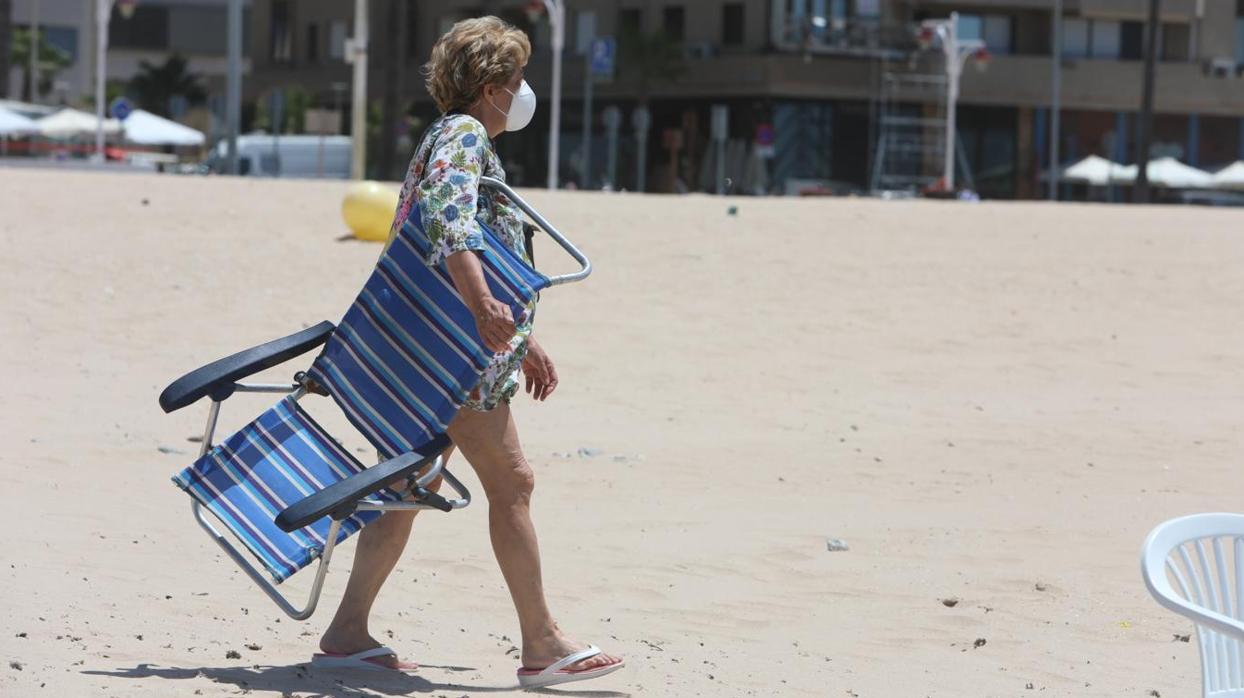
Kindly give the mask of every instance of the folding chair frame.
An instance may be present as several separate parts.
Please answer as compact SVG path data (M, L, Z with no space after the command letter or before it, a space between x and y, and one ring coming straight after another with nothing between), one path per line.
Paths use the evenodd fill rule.
M357 511L404 511L435 509L448 512L468 506L472 498L467 488L444 467L440 453L415 460L416 454L403 454L337 483L290 506L276 518L277 525L290 532L328 514L332 519L307 602L302 608L295 607L276 587L204 514L202 505L196 500L192 500L192 512L199 525L246 574L282 611L295 620L305 620L315 612L342 521ZM326 322L285 338L243 351L207 365L178 379L160 395L160 405L168 413L209 395L211 402L199 454L200 458L212 448L221 403L235 392L286 393L298 401L309 392L305 373L299 372L292 383L245 383L238 380L286 361L322 345L335 327ZM550 287L584 280L592 271L591 262L549 222L505 183L495 178L483 177L480 185L498 190L512 201L581 266L580 271L549 277ZM391 470L394 480L425 469L424 474L414 477L409 489L416 499L396 502L375 502L362 499L390 485L392 480L379 480ZM333 488L368 474L372 469L385 471L367 478L371 490L349 489L353 496L337 501L324 497ZM446 499L425 488L439 476L457 495L457 499Z
M429 509L449 510L464 508L470 504L471 496L466 487L444 467L444 460L438 455L420 462L432 461L426 472L416 477L411 488L415 492L426 492L425 488L439 476L456 492L457 499L443 499L431 492L425 501L379 502L357 501L332 513L332 519L307 602L302 608L295 607L276 587L204 514L202 505L196 500L192 500L192 512L199 525L247 575L285 614L296 620L304 620L310 617L316 609L335 547L341 520L358 511L407 511ZM286 384L233 383L229 392L288 393L297 401L307 393L304 376L300 373L296 377L297 382ZM199 455L200 459L212 448L215 429L223 400L212 397Z

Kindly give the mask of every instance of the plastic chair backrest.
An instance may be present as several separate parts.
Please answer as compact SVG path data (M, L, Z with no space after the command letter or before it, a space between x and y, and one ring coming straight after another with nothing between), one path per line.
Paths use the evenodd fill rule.
M1142 550L1142 575L1149 591L1161 605L1196 622L1202 664L1203 696L1244 698L1244 547L1244 515L1225 513L1205 513L1176 518L1159 525L1148 535Z

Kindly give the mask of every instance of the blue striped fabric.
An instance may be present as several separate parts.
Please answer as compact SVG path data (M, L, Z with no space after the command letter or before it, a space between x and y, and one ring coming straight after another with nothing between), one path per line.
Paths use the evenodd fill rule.
M478 382L493 354L483 346L473 318L454 287L443 262L430 268L426 263L431 243L421 229L421 215L416 209L378 261L377 266L308 373L329 392L358 430L388 459L409 451L445 432L447 425ZM548 278L533 269L483 223L485 248L480 257L492 295L511 306L517 319L537 293L549 285Z
M174 482L219 518L245 545L279 583L319 557L325 545L330 521L326 518L288 534L273 523L279 511L309 495L364 469L362 465L330 437L288 396L172 478ZM342 521L337 543L350 536L381 513L361 512ZM391 490L384 490L372 498L395 502L398 498Z

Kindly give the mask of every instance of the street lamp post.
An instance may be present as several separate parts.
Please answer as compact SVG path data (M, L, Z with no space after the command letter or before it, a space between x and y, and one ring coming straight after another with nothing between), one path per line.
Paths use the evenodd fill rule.
M350 46L350 55L353 66L353 84L351 121L352 139L351 179L362 180L365 174L367 127L366 123L369 34L369 19L368 0L355 0L355 34Z
M550 190L556 189L558 185L559 155L560 116L562 71L562 59L565 35L565 0L542 0L545 8L549 15L552 33L552 49L553 53L552 72L549 159L548 179L547 185Z
M106 59L108 36L111 12L114 0L96 0L96 63L95 108L97 120L95 139L95 156L99 162L105 161L104 144L104 138Z
M242 83L242 48L243 14L242 0L228 0L226 19L227 19L227 65L225 111L226 133L226 172L232 175L239 175L238 146L237 142L240 126Z
M127 19L132 16L138 0L96 0L96 65L95 108L97 121L95 139L95 158L100 162L105 161L104 142L106 62L106 55L108 44L108 36L111 14L114 4L118 5L123 16Z
M39 39L40 35L39 18L40 0L34 0L31 7L30 30L29 66L30 84L30 101L35 104L39 104L39 84L40 80L39 71Z
M960 39L958 35L958 13L953 11L948 19L926 20L921 25L923 34L930 40L935 35L940 42L945 59L945 71L947 79L947 123L946 127L943 180L948 191L954 189L954 175L956 132L956 107L962 70L968 58L974 56L980 58L984 56L985 43L979 39Z
M1062 0L1055 0L1052 23L1053 51L1051 83L1050 137L1049 176L1049 199L1057 202L1060 171L1060 122L1061 100L1062 24Z

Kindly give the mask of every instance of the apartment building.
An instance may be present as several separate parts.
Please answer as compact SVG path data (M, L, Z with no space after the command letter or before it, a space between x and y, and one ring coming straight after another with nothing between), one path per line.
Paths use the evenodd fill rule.
M771 189L793 180L833 181L867 189L876 166L884 75L937 70L914 42L913 28L920 20L960 13L960 34L985 41L993 58L984 70L967 69L963 77L957 129L963 152L960 165L984 194L1003 197L1039 197L1041 172L1047 168L1052 50L1052 0L570 0L567 21L562 113L562 175L567 182L580 178L586 60L582 52L589 38L661 34L676 47L677 65L648 65L622 52L614 76L594 83L590 184L598 187L605 178L604 108L619 107L622 116L616 186L634 187L638 143L631 116L642 102L650 110L652 126L646 144L649 189L703 188L710 108L718 104L729 107L731 140L740 155L759 139L765 145ZM1153 151L1209 168L1244 156L1244 0L1162 0ZM1134 158L1148 0L1064 0L1060 147L1065 163L1093 153L1128 163ZM535 185L545 178L552 51L548 18L528 13L534 4L520 0L371 0L370 103L397 103L426 123L435 113L418 71L436 38L457 19L484 14L499 15L530 33L535 50L527 75L543 101L535 122L523 132L504 136L501 152L515 180ZM349 110L351 67L346 60L355 3L342 0L248 0L244 93L246 122L274 89L298 86L308 91L317 106ZM174 51L186 55L214 98L223 94L226 0L141 0L132 18L112 17L107 69L109 81L128 81L144 59L157 64ZM41 0L39 22L48 40L72 58L45 103L82 103L93 91L95 42L92 0ZM410 144L398 138L402 123L386 123L373 154L389 176L399 172ZM35 0L13 0L13 26L28 26ZM910 97L916 111L937 100L928 94Z
M115 7L109 20L106 80L111 83L125 83L137 74L143 61L158 65L174 52L187 58L189 71L201 78L209 94L222 95L226 68L226 0L139 0L132 16L126 17ZM40 101L50 104L84 104L94 99L97 43L96 0L12 0L12 23L14 28L27 29L36 16L41 33L50 44L66 52L71 64L59 73L50 94L41 95ZM15 98L22 82L17 76L21 68L15 65L9 89ZM249 20L249 0L245 0L245 14ZM244 60L244 70L249 71L249 64Z
M629 117L641 101L651 110L652 128L647 142L650 188L669 187L675 175L693 190L704 179L695 175L707 149L709 109L716 103L730 107L730 136L745 148L761 133L772 134L771 185L777 189L788 179L830 180L867 188L875 165L883 74L936 69L936 62L917 61L913 28L920 20L960 13L960 35L984 40L992 57L986 69L964 72L958 118L962 167L979 190L996 197L1039 197L1040 173L1047 167L1053 24L1051 0L739 0L579 0L569 3L563 85L563 175L573 180L580 165L585 61L581 51L589 38L662 33L679 46L682 59L670 77L658 67L629 65L624 52L612 79L594 84L591 182L597 186L604 175L602 109L617 105L623 115L617 186L634 182L637 141ZM1154 150L1206 168L1244 156L1244 0L1164 0L1159 35ZM1060 147L1065 162L1094 153L1127 163L1134 158L1145 34L1146 0L1064 0ZM399 0L373 0L369 93L374 102L395 94L425 120L435 115L418 70L436 38L458 18L495 13L529 32L535 49L527 75L544 102L535 122L522 133L506 135L502 155L528 184L542 181L546 156L551 53L548 17L528 15L530 3L514 0L439 0L404 4ZM251 42L255 69L246 91L254 99L275 87L297 84L311 91L320 104L345 106L351 67L345 62L345 43L352 30L352 3L329 0L255 0Z
M1051 0L1002 0L958 2L912 0L899 9L912 20L961 12L960 32L985 41L993 58L986 71L965 71L962 86L962 137L980 170L1014 180L1014 195L1037 196L1038 172L1047 167L1053 56ZM1244 157L1244 0L1163 0L1158 31L1153 154L1175 156L1195 166L1212 168ZM1066 0L1062 20L1060 148L1064 164L1094 153L1121 162L1134 162L1146 36L1147 0ZM1007 160L1011 163L1013 177L1008 176Z

